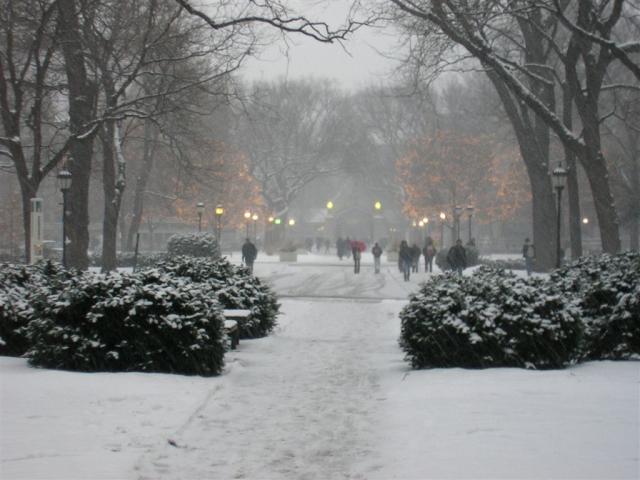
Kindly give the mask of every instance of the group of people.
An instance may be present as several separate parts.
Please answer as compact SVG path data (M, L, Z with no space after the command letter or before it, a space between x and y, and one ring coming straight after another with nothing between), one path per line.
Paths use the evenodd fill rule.
M403 272L405 281L409 281L411 272L418 272L419 268L420 258L423 254L425 263L425 272L433 272L433 261L437 253L437 251L433 239L428 236L422 249L415 243L411 246L404 240L401 242L398 254L398 266L400 271Z

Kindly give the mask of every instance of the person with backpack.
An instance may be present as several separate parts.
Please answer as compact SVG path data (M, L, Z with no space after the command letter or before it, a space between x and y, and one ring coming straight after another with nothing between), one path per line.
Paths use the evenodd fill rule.
M434 245L432 237L427 237L426 243L423 249L423 254L425 258L425 273L433 271L433 261L436 255L437 251Z
M382 253L382 249L377 242L376 242L371 250L374 258L374 271L377 275L380 271L381 257Z
M254 262L257 257L257 249L255 245L251 242L249 238L246 238L246 240L242 247L242 260L248 268L251 273L253 273L253 266Z

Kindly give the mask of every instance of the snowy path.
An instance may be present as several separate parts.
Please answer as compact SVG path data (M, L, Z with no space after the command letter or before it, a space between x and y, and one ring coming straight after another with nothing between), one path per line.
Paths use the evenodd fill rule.
M166 478L366 478L371 471L361 470L360 463L369 461L376 446L372 444L382 401L379 382L382 363L386 356L380 354L385 344L392 355L397 355L395 340L385 335L385 324L393 321L399 302L334 302L285 300L283 325L274 337L241 343L242 348L231 356L230 373L194 417L185 424L174 438L178 448L168 445L144 458L140 466L142 479Z

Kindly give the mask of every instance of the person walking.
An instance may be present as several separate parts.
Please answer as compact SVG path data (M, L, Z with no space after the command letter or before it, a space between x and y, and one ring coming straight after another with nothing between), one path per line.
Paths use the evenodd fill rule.
M526 238L522 250L522 254L525 260L525 264L527 275L530 276L533 269L533 265L535 257L535 249L533 244L531 243L529 238Z
M433 261L436 255L437 251L431 237L428 237L426 241L425 247L423 249L423 254L425 258L425 273L433 271Z
M351 243L352 257L353 255L354 265L354 274L359 274L360 270L361 250L361 246L359 241L355 240L354 239Z
M413 259L412 253L410 248L405 240L403 240L400 245L399 254L399 261L402 268L403 273L404 277L404 281L409 281L410 279L411 268Z
M242 260L248 268L251 273L253 273L253 265L255 260L257 256L257 249L255 245L251 242L249 238L246 238L246 240L242 247Z
M377 242L373 245L372 252L374 259L374 273L377 274L380 272L381 257L382 253L382 249Z
M450 248L447 255L447 260L452 269L459 275L462 275L463 270L466 268L467 264L466 252L461 240L458 239L455 245Z
M412 272L417 273L419 270L419 262L421 254L421 250L417 245L415 242L411 247L412 263L412 264L411 268Z

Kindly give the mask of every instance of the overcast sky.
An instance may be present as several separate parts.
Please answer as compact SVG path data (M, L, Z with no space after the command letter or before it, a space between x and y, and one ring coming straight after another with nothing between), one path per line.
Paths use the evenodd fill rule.
M376 84L386 80L396 63L377 52L381 50L390 54L395 41L389 30L368 28L361 28L344 45L348 52L338 44L327 44L318 42L300 35L288 35L286 42L281 37L260 52L259 58L251 58L246 64L243 71L245 78L252 80L272 80L280 77L297 78L310 76L334 79L343 87L353 89L372 83ZM320 3L321 8L320 13L314 13L305 7L305 14L310 18L322 18L334 27L342 23L347 13L349 0L326 0Z

